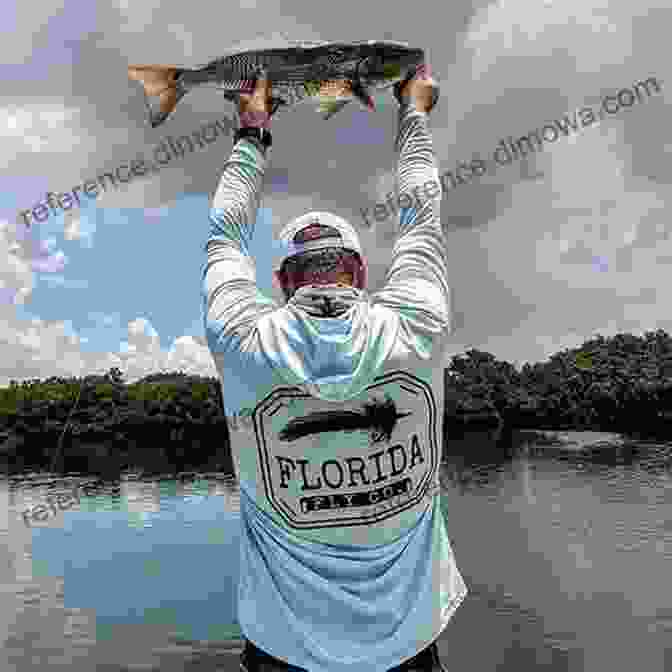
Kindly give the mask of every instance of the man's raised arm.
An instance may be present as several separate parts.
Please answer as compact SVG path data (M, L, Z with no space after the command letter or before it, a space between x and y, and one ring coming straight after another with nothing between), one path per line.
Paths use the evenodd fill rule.
M380 303L397 311L401 318L403 334L408 346L428 359L437 340L449 333L451 307L446 254L446 241L440 219L442 188L428 123L428 116L436 101L438 86L421 71L400 92L397 98L400 102L397 137L395 147L398 154L397 183L400 207L399 233L392 252L392 260L382 289L372 295L372 303Z
M210 213L211 233L206 244L207 261L203 274L202 293L207 341L212 354L244 350L246 341L262 315L277 308L276 302L262 293L257 287L255 265L249 249L254 230L266 163L266 149L259 139L243 138L236 143L225 167L213 199ZM268 128L268 114L265 122L259 123L260 113L254 111L252 97L246 96L240 103L241 128Z

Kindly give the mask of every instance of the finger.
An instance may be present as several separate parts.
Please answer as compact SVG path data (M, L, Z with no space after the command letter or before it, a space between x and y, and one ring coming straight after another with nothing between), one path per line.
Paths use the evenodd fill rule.
M270 83L262 71L258 76L252 79L243 80L240 85L239 94L248 98L254 96L257 92L261 91L269 85Z
M239 96L241 100L248 102L251 100L262 101L267 104L270 104L272 96L272 87L269 79L260 77L254 80L244 80L241 84Z
M265 93L270 87L270 81L266 75L263 75L256 79L255 91Z
M270 80L266 76L262 76L264 77L258 79L256 84L255 91L255 95L259 97L259 99L264 101L265 104L270 105L272 96L272 88Z
M422 63L416 72L416 78L421 79L432 79L432 69L430 63Z
M256 80L254 79L242 80L240 88L239 95L244 96L248 98L254 93L256 85Z

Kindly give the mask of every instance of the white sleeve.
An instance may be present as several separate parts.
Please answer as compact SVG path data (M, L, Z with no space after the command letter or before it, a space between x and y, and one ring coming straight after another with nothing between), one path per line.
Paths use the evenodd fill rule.
M429 357L435 343L450 332L450 290L448 278L445 235L440 222L440 207L443 190L440 180L426 115L405 104L399 109L399 129L395 145L398 155L397 184L400 208L399 217L399 233L392 252L392 257L383 288L371 295L372 303L385 305L399 313L404 338L409 348L424 351L423 357Z
M260 317L278 308L277 303L258 288L254 260L249 251L260 200L260 194L266 161L264 154L252 140L243 139L236 144L227 162L210 210L211 233L206 244L207 260L202 279L202 297L204 305L206 338L212 354L244 351Z

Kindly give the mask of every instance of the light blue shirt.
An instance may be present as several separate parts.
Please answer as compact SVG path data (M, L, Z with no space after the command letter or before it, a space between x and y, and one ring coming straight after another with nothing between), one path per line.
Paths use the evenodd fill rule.
M450 327L450 302L444 234L440 220L441 187L425 114L401 107L397 140L399 194L412 194L412 205L399 210L400 231L384 286L375 293L335 286L302 288L282 307L257 287L255 263L250 250L267 159L254 141L242 140L234 148L214 197L203 284L206 337L220 377L235 469L241 487L241 545L238 620L245 637L267 653L313 672L387 671L427 647L440 634L467 593L448 538L439 491L438 473L441 459L445 353ZM338 316L320 317L319 305L327 295L341 305ZM431 195L424 185L434 181Z

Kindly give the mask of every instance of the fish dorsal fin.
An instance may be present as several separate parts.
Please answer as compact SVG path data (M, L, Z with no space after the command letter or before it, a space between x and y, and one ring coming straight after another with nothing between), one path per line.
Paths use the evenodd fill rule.
M337 113L344 107L351 102L351 98L345 99L320 101L318 111L322 114L324 119L329 119Z

